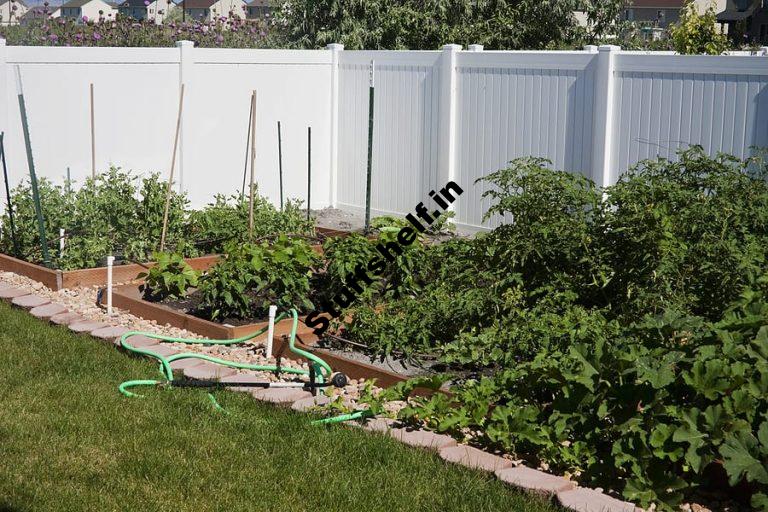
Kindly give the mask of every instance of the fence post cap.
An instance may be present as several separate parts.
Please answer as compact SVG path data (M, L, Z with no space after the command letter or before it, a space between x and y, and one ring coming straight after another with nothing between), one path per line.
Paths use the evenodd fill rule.
M461 51L463 47L461 46L463 45L455 44L447 44L442 46L442 50L445 51Z
M468 50L474 52L482 52L484 49L484 45L478 44L471 44L468 46Z
M6 39L4 38L0 38L0 47L5 46L6 46Z
M598 51L598 46L596 45L585 45L583 48L584 51L590 53L597 53Z
M329 50L336 51L340 50L344 50L344 45L339 43L330 43L326 45L326 49Z
M768 46L762 46L760 49L763 56L768 56ZM4 39L2 43L0 43L0 44L4 44Z
M617 52L621 50L621 46L613 45L601 45L597 48L599 52Z
M191 41L185 40L179 40L181 41L176 41L175 45L180 48L187 47L193 47L194 45L195 44Z

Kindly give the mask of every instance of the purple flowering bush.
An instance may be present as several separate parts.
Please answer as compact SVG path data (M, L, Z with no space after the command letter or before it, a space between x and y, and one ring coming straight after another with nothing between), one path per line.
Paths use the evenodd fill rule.
M268 21L256 19L245 20L235 16L217 17L210 21L189 19L185 22L176 20L166 20L164 24L156 24L154 19L139 20L119 15L115 16L102 14L97 20L90 20L84 17L83 23L77 23L74 19L49 17L36 20L25 26L16 25L0 27L0 36L5 38L8 45L33 46L101 46L124 47L163 47L174 46L177 40L190 40L200 47L257 48L266 46Z

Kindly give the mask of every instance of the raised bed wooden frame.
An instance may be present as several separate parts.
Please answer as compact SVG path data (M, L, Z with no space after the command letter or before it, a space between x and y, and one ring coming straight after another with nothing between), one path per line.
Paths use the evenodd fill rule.
M28 277L43 284L52 290L57 291L63 289L101 285L105 285L107 281L107 267L99 267L88 269L65 271L52 269L0 253L0 270L11 272ZM134 281L140 273L145 271L146 267L150 267L155 263L149 262L144 265L134 264L117 265L113 267L113 281L119 283ZM194 269L202 271L206 270L218 261L220 255L210 255L194 258L185 259ZM319 227L315 231L328 237L339 237L348 236L351 232ZM312 246L316 252L323 252L320 246Z

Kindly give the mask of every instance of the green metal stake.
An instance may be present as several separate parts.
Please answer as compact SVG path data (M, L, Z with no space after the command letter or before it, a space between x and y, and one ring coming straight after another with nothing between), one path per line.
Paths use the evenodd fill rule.
M307 201L307 220L311 219L310 218L311 190L311 127L308 127L308 178Z
M30 176L30 180L38 226L39 237L42 253L44 265L50 269L51 265L46 237L44 220L40 200L37 180L34 166L27 116L19 67L17 67L18 98L27 157Z
M370 228L371 191L373 141L374 119L374 90L375 86L374 79L374 62L372 59L370 64L369 85L369 102L368 137L368 148L366 192L365 219L365 233L370 233Z
M13 211L9 185L5 153L4 148L4 132L0 132L0 154L2 161L6 195L7 199L7 204L11 234L14 250L14 254L17 258L21 256L18 245L18 242L16 236Z
M278 136L279 166L279 175L280 197L280 208L282 212L284 205L283 182L283 176L282 155L281 132L281 122L279 121L277 122Z

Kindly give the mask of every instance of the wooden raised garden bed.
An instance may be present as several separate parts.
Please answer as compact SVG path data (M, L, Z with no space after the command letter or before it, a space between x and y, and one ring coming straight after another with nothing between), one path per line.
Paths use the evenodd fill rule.
M63 289L107 284L107 267L100 267L88 269L65 271L49 269L41 265L28 262L0 253L0 270L8 271L28 277L43 284L47 287L55 291ZM145 265L133 264L113 265L113 281L117 283L134 281L141 272L146 271L146 267L151 267L154 263L150 262ZM208 269L220 259L219 254L194 258L185 259L194 269L202 271Z
M88 269L63 271L51 269L39 264L31 263L0 252L0 270L12 272L30 278L43 284L52 290L57 291L63 289L101 285L105 285L107 281L107 267L99 267ZM123 264L113 266L113 283L124 283L136 280L137 276L153 265L153 261L144 265L134 264ZM205 271L219 260L220 255L208 255L200 257L184 259L194 270ZM351 232L319 227L315 229L317 233L326 237L347 237ZM313 250L319 254L323 253L321 245L313 245Z
M210 339L232 339L242 337L269 326L267 322L261 322L239 326L233 326L212 322L174 309L168 306L144 300L136 284L114 287L113 292L113 305L132 314L148 320L153 320L162 325L166 324L192 332ZM307 327L301 318L297 331L297 346L303 349L316 354L327 362L335 371L339 371L354 379L376 379L377 385L386 387L407 379L395 373L362 362L354 361L326 351L308 346L318 340L312 328ZM287 339L292 325L292 319L285 319L275 324L273 355L281 355L287 358L296 359L296 355L290 352Z

